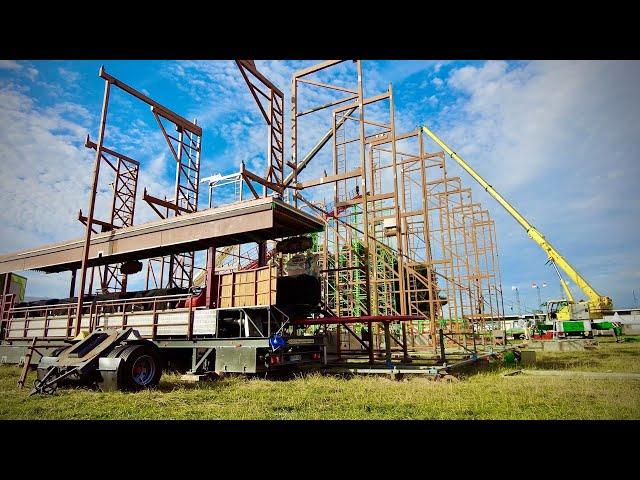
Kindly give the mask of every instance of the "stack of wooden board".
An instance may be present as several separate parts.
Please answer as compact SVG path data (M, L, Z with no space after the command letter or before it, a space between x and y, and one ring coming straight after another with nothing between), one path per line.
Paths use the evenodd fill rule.
M276 274L276 268L272 266L268 266L246 271L239 271L220 275L220 298L219 307L224 308L250 306L267 306L275 303L276 295L275 297L277 279Z

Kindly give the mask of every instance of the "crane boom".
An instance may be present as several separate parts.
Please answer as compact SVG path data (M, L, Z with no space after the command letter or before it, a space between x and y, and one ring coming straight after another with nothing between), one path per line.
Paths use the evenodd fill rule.
M468 164L427 127L422 125L422 131L432 139L453 159L466 171L524 228L527 233L547 254L550 260L564 271L567 275L588 297L589 311L595 316L601 316L603 312L612 309L612 301L610 297L600 295L577 271L545 238L536 228L532 225L499 193L487 182Z

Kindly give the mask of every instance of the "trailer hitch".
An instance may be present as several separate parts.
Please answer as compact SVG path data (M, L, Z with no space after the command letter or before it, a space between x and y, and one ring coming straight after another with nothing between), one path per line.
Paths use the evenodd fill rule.
M56 357L42 357L38 370L47 372L34 382L34 386L29 395L40 394L54 394L59 386L61 381L74 375L82 381L95 381L96 372L100 372L100 359L105 360L105 372L113 369L111 364L106 357L119 345L129 340L138 341L142 340L138 332L130 327L123 330L96 330L83 340L71 346L62 352ZM119 362L115 362L116 370Z
M71 375L80 371L80 367L74 367L67 370L62 370L55 366L50 369L42 380L36 379L34 383L34 387L29 394L29 396L36 394L44 394L53 395L56 391L61 380Z

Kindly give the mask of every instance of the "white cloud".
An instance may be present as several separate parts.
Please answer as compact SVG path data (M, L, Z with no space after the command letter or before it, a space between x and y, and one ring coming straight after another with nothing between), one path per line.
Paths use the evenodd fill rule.
M26 76L33 81L39 73L37 69L25 62L20 62L12 60L0 60L0 70L7 70L17 74Z
M432 106L436 106L438 103L438 99L435 95L431 95L431 96L425 99L425 102Z
M7 253L49 243L81 237L85 228L77 219L78 210L82 209L86 215L94 153L84 146L85 135L94 129L95 118L83 106L68 102L62 102L46 107L41 106L23 92L8 85L0 87L0 202L4 206L0 211L0 253ZM155 195L172 190L165 176L165 169L176 164L168 161L167 148L163 138L151 135L143 122L134 122L124 131L116 125L109 124L109 146L124 153L132 144L140 147L135 157L141 161L136 218L137 224L157 219L155 213L140 200L145 186ZM45 276L41 273L31 272L29 294L37 296L64 296L68 287L68 275ZM110 206L110 170L104 166L101 172L101 179L96 206L96 218L106 219ZM132 280L140 284L140 278Z
M628 303L631 287L611 270L621 272L630 267L640 271L640 260L637 256L639 225L629 219L637 217L640 198L637 187L640 170L637 160L640 153L640 100L635 92L640 81L640 62L568 62L548 61L511 66L504 62L493 62L453 69L447 83L452 93L463 94L433 123L437 133L456 151L472 164L492 185L507 196L602 293L613 295L623 304ZM512 277L536 275L554 277L544 264L544 254L531 243L533 252L530 258L518 254L530 240L508 215L460 169L453 166L449 169L474 187L475 197L489 207L497 221L499 239L507 266L506 285ZM616 259L600 257L601 252L624 251L624 256Z
M78 72L63 68L64 67L60 67L57 69L60 76L67 82L71 84L75 83L80 77L80 73Z
M82 140L87 131L84 125L70 121L56 108L41 109L28 97L14 90L3 87L0 92L0 156L2 160L0 180L0 200L5 207L0 213L5 228L2 229L0 245L3 251L12 250L18 247L25 248L57 239L71 238L81 232L80 223L73 216L86 201L85 191L89 180L86 172L90 167L88 151L82 146ZM10 236L6 227L14 229Z
M18 63L17 61L9 60L0 60L0 69L15 71L19 71L22 70L23 66Z

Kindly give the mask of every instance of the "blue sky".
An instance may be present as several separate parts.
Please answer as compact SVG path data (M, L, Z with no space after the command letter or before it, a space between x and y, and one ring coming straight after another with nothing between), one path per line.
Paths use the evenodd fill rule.
M640 299L640 270L638 212L640 204L640 97L636 94L640 79L640 62L552 61L364 61L365 96L378 94L393 82L398 130L408 131L425 122L513 203L601 293L611 295L618 307L633 305L633 288ZM80 236L83 228L76 218L79 208L86 209L92 155L82 144L87 133L96 138L104 83L97 75L101 64L107 71L189 119L197 118L203 129L202 176L235 171L241 159L257 168L263 164L266 133L257 110L233 61L20 61L0 60L0 213L0 254ZM531 309L538 302L531 282L548 283L542 298L559 296L559 284L544 255L517 224L462 171L452 164L449 170L474 189L474 199L489 208L496 222L507 313L514 299L511 286L519 286L522 303ZM167 149L149 110L116 90L112 97L106 144L141 161L141 182L151 193L167 191L174 173ZM260 70L284 91L288 103L291 72L316 62L312 61L256 61ZM64 296L67 276L29 273L29 294L35 296ZM140 203L136 223L155 218L153 212ZM106 197L107 185L103 185L100 203Z

